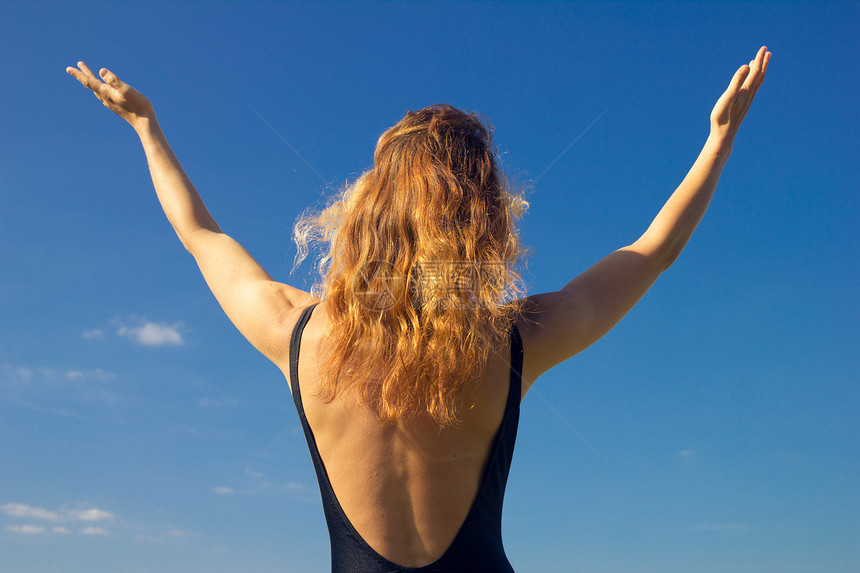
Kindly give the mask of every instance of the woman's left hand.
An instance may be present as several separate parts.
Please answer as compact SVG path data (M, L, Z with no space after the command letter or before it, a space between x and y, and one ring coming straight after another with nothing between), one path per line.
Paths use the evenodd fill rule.
M121 80L109 70L102 68L97 77L84 62L80 61L77 68L67 66L66 71L94 93L106 107L120 116L136 128L142 120L151 119L154 115L152 104L145 96Z

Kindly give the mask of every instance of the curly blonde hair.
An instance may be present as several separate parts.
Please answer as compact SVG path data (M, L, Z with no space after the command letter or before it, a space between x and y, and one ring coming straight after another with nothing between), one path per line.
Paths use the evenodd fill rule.
M492 146L491 131L479 117L447 105L435 105L408 114L380 137L374 155L374 166L346 188L324 210L302 214L296 224L294 233L298 249L296 265L308 255L308 242L315 241L328 247L318 264L322 282L311 289L323 299L332 325L326 342L331 353L323 363L321 395L328 402L345 389L353 387L361 403L371 406L385 424L420 413L427 413L441 426L455 424L461 407L469 407L468 397L460 397L466 382L480 378L490 354L509 334L511 320L520 312L519 295L525 291L515 264L523 254L515 223L529 206L522 196L509 191Z

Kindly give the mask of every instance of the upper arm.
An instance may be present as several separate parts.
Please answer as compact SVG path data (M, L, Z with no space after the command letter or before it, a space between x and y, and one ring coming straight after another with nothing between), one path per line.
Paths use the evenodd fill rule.
M319 300L308 292L274 281L268 274L240 244L226 234L205 229L200 229L184 239L185 246L194 257L209 287L230 320L252 345L277 365L287 358L292 313L293 309L305 306Z
M523 338L524 350L523 378L525 391L543 373L593 344L613 328L633 307L653 284L665 267L665 260L657 246L644 237L635 243L609 254L559 290L530 296L525 301L523 320L519 326Z

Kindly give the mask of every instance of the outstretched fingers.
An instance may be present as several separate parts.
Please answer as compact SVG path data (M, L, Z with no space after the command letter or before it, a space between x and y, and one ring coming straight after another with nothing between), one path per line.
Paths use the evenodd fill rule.
M78 68L71 67L67 67L66 71L75 78L83 85L95 93L95 95L101 99L103 99L103 86L106 87L105 83L100 80L84 62L80 61L77 63Z
M152 106L148 99L135 89L119 79L114 73L105 68L100 69L97 76L84 62L79 61L76 67L67 67L66 71L92 92L104 105L134 126L142 118L153 115Z
M732 116L739 122L744 118L751 105L753 99L763 80L770 54L765 46L762 46L753 60L748 64L740 67L733 78L729 88L726 93L732 102Z
M769 53L766 47L762 46L759 50L755 58L749 63L750 72L745 81L742 90L749 91L754 94L762 82L766 68L767 61L769 61Z
M729 89L729 93L736 94L742 89L742 86L751 73L751 66L743 65L737 70L730 83Z
M83 61L79 61L78 66L82 72L92 79L98 81L97 77L91 70Z
M771 54L764 45L758 51L754 59L747 65L740 66L735 73L727 89L718 100L711 114L712 128L722 137L733 138L749 109L758 89L762 84Z
M95 94L104 104L110 108L123 100L129 88L126 84L121 81L115 74L104 68L99 71L98 77L84 62L80 61L78 64L78 69L68 66L67 71Z

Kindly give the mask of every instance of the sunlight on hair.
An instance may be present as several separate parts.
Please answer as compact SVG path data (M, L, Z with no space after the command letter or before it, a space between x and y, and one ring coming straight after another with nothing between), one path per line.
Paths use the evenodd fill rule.
M373 407L382 421L391 422L405 416L427 412L442 426L457 421L457 397L466 382L481 377L492 347L507 339L512 318L519 312L518 296L525 291L516 267L523 254L515 224L528 206L522 196L511 192L498 165L489 127L476 115L445 105L437 105L410 113L380 137L374 156L374 167L348 186L320 212L305 212L295 225L296 266L308 255L310 242L320 243L324 252L317 264L323 281L313 289L323 300L332 323L330 345L331 357L323 367L322 397L330 401L345 388L353 388L361 401ZM364 362L369 355L377 358L370 367ZM386 373L375 378L367 372Z

